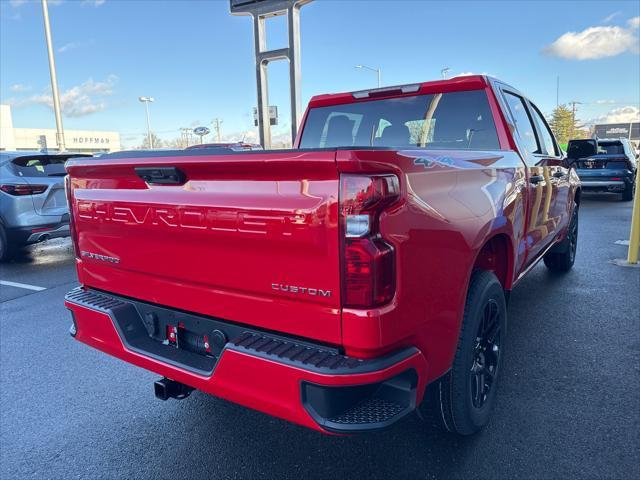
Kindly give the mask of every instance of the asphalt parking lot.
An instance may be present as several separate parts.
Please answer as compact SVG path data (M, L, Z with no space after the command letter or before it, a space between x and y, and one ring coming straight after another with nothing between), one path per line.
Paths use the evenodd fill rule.
M458 438L441 434L412 415L388 431L363 436L329 437L195 391L187 400L162 402L154 399L152 385L157 376L105 355L75 341L68 335L69 315L63 305L63 295L76 285L70 242L65 239L31 247L13 261L0 267L0 280L24 286L0 285L1 478L414 478L640 478L640 268L623 268L609 262L626 256L626 247L614 243L627 237L632 203L620 203L615 197L585 196L581 210L578 256L574 270L565 276L551 275L541 263L513 292L509 309L509 333L505 363L496 409L488 428L473 438Z

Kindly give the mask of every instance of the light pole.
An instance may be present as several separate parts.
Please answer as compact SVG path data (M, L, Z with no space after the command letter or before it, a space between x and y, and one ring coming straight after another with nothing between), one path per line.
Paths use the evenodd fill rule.
M54 56L53 51L49 17L47 0L42 0L42 6L47 47L51 81L54 113L56 124L56 140L59 153L66 150L63 125L61 115L60 101L59 96Z
M145 104L146 115L147 123L149 149L153 149L153 141L151 133L150 121L149 108L148 104L155 101L153 97L140 96L139 101Z
M366 69L377 73L377 79L378 87L381 87L381 69L379 68L375 68L364 65L356 65L355 68L360 69Z
M443 79L446 79L447 77L448 72L452 69L448 67L444 67L446 68L441 69L441 75Z

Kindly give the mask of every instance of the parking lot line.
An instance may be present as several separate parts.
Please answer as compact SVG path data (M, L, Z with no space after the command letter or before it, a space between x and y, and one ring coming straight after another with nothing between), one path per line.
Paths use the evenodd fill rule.
M0 285L10 286L30 290L37 291L41 291L46 290L46 288L32 285L15 282L0 280Z

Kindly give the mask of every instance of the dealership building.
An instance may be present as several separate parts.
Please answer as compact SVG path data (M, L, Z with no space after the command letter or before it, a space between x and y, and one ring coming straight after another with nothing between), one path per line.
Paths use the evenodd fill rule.
M45 147L50 151L57 151L56 130L44 128L24 128L14 127L10 105L0 105L0 151L38 151ZM117 151L121 149L119 133L114 131L74 130L65 129L64 134L67 151L82 153L101 153Z
M640 122L632 122L630 123L622 123L600 124L595 125L593 129L593 135L599 138L606 139L619 138L628 138L637 148L640 144Z

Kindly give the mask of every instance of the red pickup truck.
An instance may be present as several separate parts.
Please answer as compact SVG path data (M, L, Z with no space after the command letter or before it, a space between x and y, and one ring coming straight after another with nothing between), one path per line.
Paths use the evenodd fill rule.
M71 227L80 286L68 293L65 304L72 313L71 335L81 342L164 377L154 384L157 398L184 398L197 389L320 431L340 434L374 430L389 426L416 409L436 413L444 429L470 435L486 424L494 401L506 339L508 294L540 258L553 272L571 269L576 251L580 186L538 108L514 88L482 75L440 81L313 97L292 151L183 151L125 152L68 161L67 193L72 215Z

